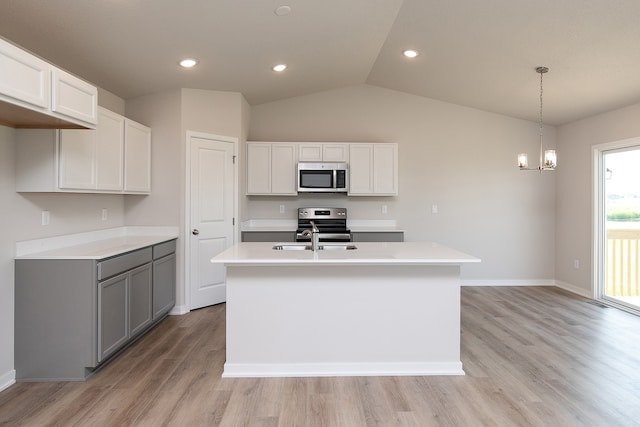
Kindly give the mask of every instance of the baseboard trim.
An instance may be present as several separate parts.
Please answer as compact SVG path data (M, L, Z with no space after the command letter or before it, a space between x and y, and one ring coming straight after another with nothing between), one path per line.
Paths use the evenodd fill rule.
M461 362L442 362L438 363L418 362L414 363L289 363L285 364L243 363L225 363L222 378L237 378L286 377L324 377L347 376L440 376L465 375Z
M462 280L462 286L512 286L555 286L557 282L553 280L541 279L535 279L531 280Z
M594 294L593 296L591 289L587 290L565 282L556 280L555 286L565 290L590 299L594 299Z
M10 370L12 371L9 371L4 374L0 375L0 392L8 388L12 385L16 383L16 371L14 370Z
M183 305L175 305L171 311L170 310L169 315L183 315L189 312L190 311L187 306Z

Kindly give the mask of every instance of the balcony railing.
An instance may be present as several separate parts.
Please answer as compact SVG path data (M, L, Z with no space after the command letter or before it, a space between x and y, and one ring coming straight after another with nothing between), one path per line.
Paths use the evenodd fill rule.
M615 297L640 296L640 228L608 228L607 233L606 264L606 295Z

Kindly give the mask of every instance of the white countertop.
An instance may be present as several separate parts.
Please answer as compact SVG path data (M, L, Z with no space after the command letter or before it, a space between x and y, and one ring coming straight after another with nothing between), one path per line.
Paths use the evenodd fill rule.
M237 244L213 258L210 262L228 265L315 265L319 264L360 265L368 264L385 265L456 265L468 263L477 263L482 260L472 256L436 243L428 242L361 242L349 243L357 246L356 250L321 250L315 253L309 250L273 250L274 243L254 242L245 242ZM293 243L281 243L286 246Z
M177 227L122 227L95 231L20 242L16 242L16 259L102 259L114 256L177 238L179 233Z

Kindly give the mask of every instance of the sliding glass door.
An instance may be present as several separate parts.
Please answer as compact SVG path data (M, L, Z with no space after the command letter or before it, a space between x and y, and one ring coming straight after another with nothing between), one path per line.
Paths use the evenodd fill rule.
M599 219L600 223L598 264L598 297L604 301L640 313L640 143L634 145L600 150L599 171Z

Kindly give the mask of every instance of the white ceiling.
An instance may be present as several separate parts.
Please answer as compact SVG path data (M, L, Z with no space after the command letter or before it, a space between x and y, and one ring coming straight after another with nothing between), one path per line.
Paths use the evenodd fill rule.
M548 124L561 124L640 101L640 0L123 0L1 0L0 5L0 35L125 99L181 87L241 92L252 105L335 88L364 83L535 121L539 113L539 75L534 71L537 65L549 66L550 72L544 76L544 121ZM188 56L199 58L199 65L189 71L176 66L179 59ZM408 47L421 51L415 60L407 60L400 53ZM277 75L270 68L280 61L289 64L286 72ZM293 10L286 16L276 16L274 9L285 4Z

